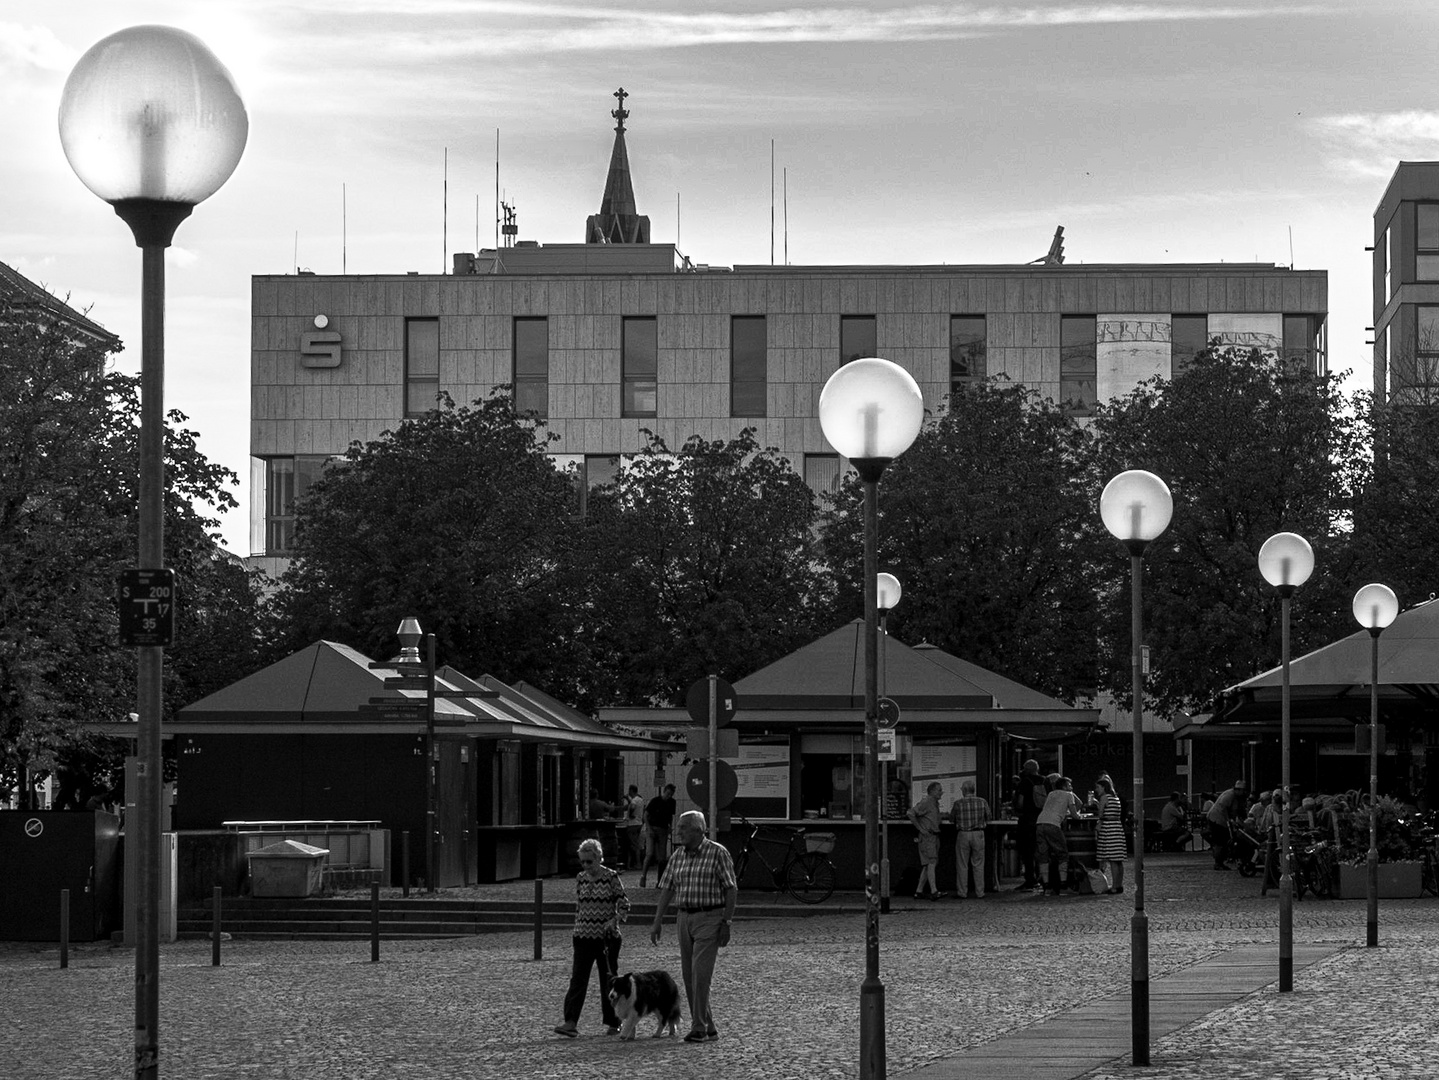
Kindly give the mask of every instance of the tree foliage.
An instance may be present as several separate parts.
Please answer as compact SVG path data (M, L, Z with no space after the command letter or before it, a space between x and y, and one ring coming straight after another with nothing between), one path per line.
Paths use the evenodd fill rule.
M922 640L1025 684L1070 701L1093 695L1095 683L1095 602L1089 570L1092 507L1085 486L1088 439L1064 410L1020 385L993 380L953 394L946 410L884 474L879 487L879 568L900 578L904 596L888 620L890 630L913 645ZM839 618L862 615L862 491L857 476L851 475L838 493L823 529L826 554L839 585Z
M62 776L62 791L82 791L86 782L103 785L115 774L116 748L87 735L79 726L87 720L119 720L134 709L134 652L118 646L116 584L119 571L135 564L139 405L138 379L109 370L103 346L76 334L60 312L9 306L0 311L0 646L0 769L12 786L31 773L84 771L87 777ZM227 683L253 657L256 592L249 573L219 549L208 512L236 505L226 487L237 482L233 474L203 457L182 413L170 412L166 434L165 557L180 583L176 646L166 652L166 711Z
M777 450L760 448L750 428L726 442L692 437L674 454L651 432L645 450L629 459L614 486L591 494L578 560L584 568L583 619L587 644L586 672L596 704L679 702L691 681L710 673L737 679L789 653L824 629L829 583L819 563L813 528L815 506L811 490Z
M1096 441L1091 489L1095 500L1107 479L1130 467L1152 471L1168 484L1175 504L1171 525L1146 551L1145 636L1153 655L1146 690L1162 710L1204 708L1216 692L1279 661L1279 602L1257 570L1257 552L1269 536L1282 530L1308 538L1316 553L1316 574L1293 598L1294 655L1345 631L1338 614L1352 573L1348 526L1355 476L1351 464L1363 456L1357 427L1333 381L1277 363L1271 354L1212 345L1172 382L1154 380L1097 409L1091 429ZM1100 594L1104 603L1102 679L1123 700L1129 691L1129 557L1121 546L1106 535L1109 555L1101 564Z
M352 444L343 461L330 466L297 507L294 558L273 601L273 642L286 653L324 637L348 643L373 656L394 656L396 628L405 616L417 616L424 630L436 634L439 659L471 674L490 673L504 679L529 678L560 694L568 690L574 637L567 609L567 548L575 530L573 481L557 471L544 449L550 438L537 418L517 415L506 389L473 404L459 407L442 394L441 406L365 444Z

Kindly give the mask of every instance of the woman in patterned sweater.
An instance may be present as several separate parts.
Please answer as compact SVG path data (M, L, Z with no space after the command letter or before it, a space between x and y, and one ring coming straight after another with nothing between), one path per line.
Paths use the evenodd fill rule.
M580 872L576 880L577 896L573 941L573 961L569 987L564 1000L564 1022L553 1030L558 1034L572 1039L578 1034L577 1024L586 996L592 965L598 968L602 1016L607 1034L616 1034L619 1022L608 996L612 977L616 974L621 941L619 926L628 916L630 905L619 874L603 865L603 848L597 839L583 840L579 847Z
M1120 799L1115 792L1113 782L1106 774L1097 779L1096 786L1099 792L1096 852L1097 859L1101 864L1109 863L1111 886L1105 890L1109 893L1124 893L1123 882L1124 861L1127 855L1127 847Z

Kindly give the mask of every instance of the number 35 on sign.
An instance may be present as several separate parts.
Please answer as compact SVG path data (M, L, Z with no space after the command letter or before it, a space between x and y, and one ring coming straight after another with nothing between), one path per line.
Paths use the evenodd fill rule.
M119 583L119 639L121 645L143 647L173 645L177 591L173 570L167 569L131 569L121 572Z

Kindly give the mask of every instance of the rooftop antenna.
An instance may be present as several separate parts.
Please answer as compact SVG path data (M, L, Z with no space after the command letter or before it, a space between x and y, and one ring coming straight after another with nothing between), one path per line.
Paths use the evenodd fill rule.
M446 146L444 151L443 186L442 241L442 276L445 272L445 265L448 255L447 224L448 200L448 152Z
M298 257L298 230L296 230L294 236L294 261L295 271L298 275L299 270Z
M504 245L507 249L515 245L518 230L516 206L502 201L501 205L504 216L504 221L502 230Z
M676 197L676 248L680 248L680 225L681 221L680 202L680 194L677 190Z
M771 191L770 236L770 265L774 266L775 212L775 141L772 137L771 142Z
M783 175L783 207L784 265L789 266L788 249L787 201L787 167L784 168Z
M494 207L495 221L495 249L498 253L500 245L499 237L501 205L500 196L500 130L497 126L495 144L495 203Z
M346 185L342 181L342 275L347 273L347 198Z
M479 239L480 205L480 197L477 192L475 206L475 250L477 254L479 250Z
M1290 256L1290 269L1293 270L1295 265L1293 247L1292 224L1288 227Z

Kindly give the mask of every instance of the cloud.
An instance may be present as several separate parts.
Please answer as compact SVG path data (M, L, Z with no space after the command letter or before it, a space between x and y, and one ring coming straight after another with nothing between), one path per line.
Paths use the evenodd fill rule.
M26 26L14 23L0 22L0 74L14 69L36 68L49 71L68 72L80 55L77 51L64 44L46 27Z
M1392 113L1340 114L1315 118L1309 125L1319 138L1330 146L1333 156L1330 163L1338 170L1358 177L1386 179L1391 176L1398 160L1431 160L1439 157L1439 112L1412 110Z

